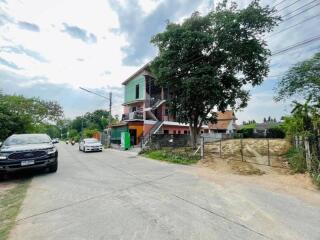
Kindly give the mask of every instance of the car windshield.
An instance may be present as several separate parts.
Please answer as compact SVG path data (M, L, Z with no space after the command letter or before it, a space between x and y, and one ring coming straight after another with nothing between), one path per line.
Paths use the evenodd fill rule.
M14 135L8 138L4 143L5 146L18 145L32 144L49 143L51 142L51 140L49 136L44 134L25 134L21 135Z
M87 139L86 138L85 143L98 143L98 140L96 139Z

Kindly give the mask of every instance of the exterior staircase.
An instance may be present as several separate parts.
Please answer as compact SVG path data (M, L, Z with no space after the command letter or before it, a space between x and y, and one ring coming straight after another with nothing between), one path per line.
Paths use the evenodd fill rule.
M146 147L151 140L151 136L154 134L157 134L163 125L164 123L164 121L157 121L156 123L150 130L143 138L141 142L142 146L142 148Z

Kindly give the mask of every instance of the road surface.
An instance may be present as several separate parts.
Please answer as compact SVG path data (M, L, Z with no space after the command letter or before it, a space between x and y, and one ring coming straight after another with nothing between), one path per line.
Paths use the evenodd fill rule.
M209 181L189 172L192 167L176 165L143 158L131 152L124 152L113 150L106 150L101 153L83 153L78 151L77 146L71 146L62 143L58 145L59 151L59 168L56 174L44 174L34 177L17 220L16 226L11 233L10 239L21 240L65 239L69 240L94 239L152 240L189 239L227 240L238 239L293 239L320 240L320 208L289 195L273 192L254 184L244 185L237 183L225 185L214 181Z

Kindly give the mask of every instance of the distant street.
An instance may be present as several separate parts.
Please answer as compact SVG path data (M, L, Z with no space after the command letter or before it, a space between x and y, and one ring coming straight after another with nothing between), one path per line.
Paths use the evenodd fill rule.
M143 158L132 152L122 152L114 150L105 150L101 153L84 153L78 151L78 145L72 146L60 142L59 147L59 168L57 174L44 174L34 177L18 218L17 223L11 234L10 239L21 240L66 239L70 240L89 239L129 239L143 240L192 239L196 240L205 239L211 240L216 239L276 239L293 239L320 240L320 208L283 193L276 193L258 186L254 183L245 185L239 182L228 184L217 181L210 181L192 174L192 167L169 164Z

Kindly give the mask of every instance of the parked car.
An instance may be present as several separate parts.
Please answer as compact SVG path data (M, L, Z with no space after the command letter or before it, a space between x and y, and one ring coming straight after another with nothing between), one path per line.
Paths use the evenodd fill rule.
M102 151L103 146L102 146L101 142L94 138L87 138L82 140L81 140L79 144L79 150L84 152L101 151Z
M56 172L58 167L58 152L49 136L45 134L14 134L9 137L5 140L0 148L0 174L2 173L33 168L48 168L49 172Z

